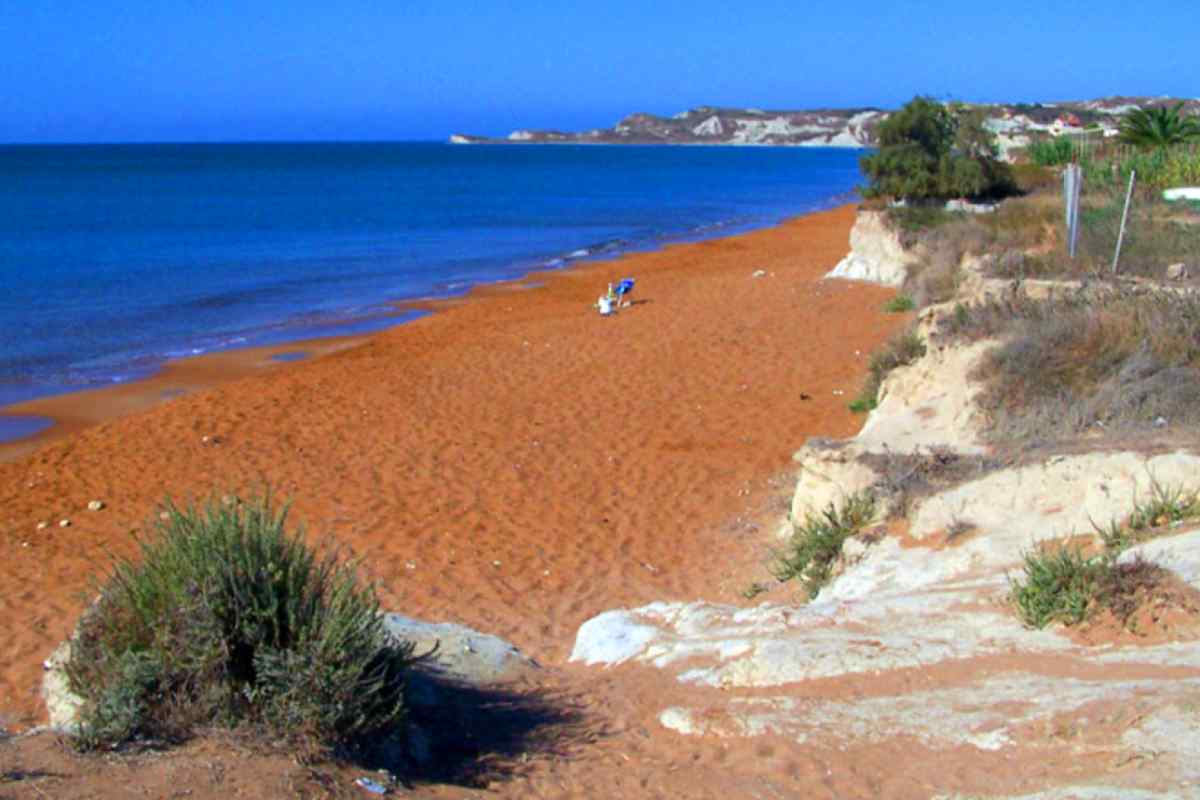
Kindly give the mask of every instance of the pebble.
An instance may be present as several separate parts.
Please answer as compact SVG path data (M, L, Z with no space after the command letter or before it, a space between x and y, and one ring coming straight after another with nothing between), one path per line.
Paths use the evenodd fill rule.
M758 269L752 273L752 277L756 278L765 277L768 273L762 269Z
M87 506L88 510L93 511L97 511L102 510L105 506L104 502L100 500L91 500Z
M65 528L71 526L71 521L65 518L60 520L58 524L60 528Z
M49 527L50 522L46 521L39 521L36 526L37 531L44 530Z

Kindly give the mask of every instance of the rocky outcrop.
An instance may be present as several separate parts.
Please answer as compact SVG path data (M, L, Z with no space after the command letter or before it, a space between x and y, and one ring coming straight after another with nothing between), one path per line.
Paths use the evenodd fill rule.
M903 285L913 256L903 247L897 234L887 224L884 211L863 211L859 213L850 235L851 252L825 277L865 281L895 287Z
M396 639L412 643L416 654L430 653L425 667L447 678L475 685L481 685L514 679L536 665L510 643L497 637L479 632L465 626L449 623L430 623L393 613L384 616L385 629Z

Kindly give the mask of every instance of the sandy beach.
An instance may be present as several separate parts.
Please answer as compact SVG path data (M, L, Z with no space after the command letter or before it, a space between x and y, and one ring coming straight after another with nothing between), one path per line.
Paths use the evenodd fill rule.
M33 441L0 447L0 599L7 632L0 662L0 715L15 729L36 724L44 717L38 696L43 660L72 628L88 594L89 579L112 553L128 553L159 501L227 493L252 494L264 487L293 502L293 520L363 557L387 608L418 617L459 622L509 639L546 667L553 681L596 680L565 664L578 625L600 611L658 600L714 600L737 603L749 582L767 577L762 562L788 495L790 455L810 436L847 437L862 421L846 409L865 372L866 356L905 321L879 310L890 290L821 278L845 253L856 209L846 206L738 236L665 248L477 290L466 299L428 304L434 314L366 338L298 344L273 351L307 351L308 359L283 364L261 350L174 364L152 381L25 404L20 411L55 416L66 423ZM606 283L627 276L638 279L634 305L607 319L590 307ZM104 501L103 511L86 510L93 499Z

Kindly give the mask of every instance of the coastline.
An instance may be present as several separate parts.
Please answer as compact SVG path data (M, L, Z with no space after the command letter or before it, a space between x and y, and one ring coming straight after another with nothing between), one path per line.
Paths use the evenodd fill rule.
M508 292L515 288L532 288L544 276L672 247L734 237L839 207L846 195L833 195L812 210L759 223L727 222L702 226L650 242L631 242L612 250L590 246L566 253L511 277L483 281L445 295L379 300L380 307L390 306L397 321L365 332L290 339L266 345L235 346L189 356L164 359L149 375L119 380L110 385L55 392L0 406L0 426L7 422L10 429L35 428L32 432L7 437L0 427L0 464L31 453L45 443L177 397L280 366L289 359L279 357L295 351L303 354L303 359L317 358L361 343L382 332L414 321L411 312L430 312L488 291ZM333 328L354 328L361 318L349 315L335 324Z
M761 577L756 515L776 499L793 451L809 436L847 436L862 424L845 406L865 373L866 356L904 322L879 310L891 290L821 278L845 253L856 208L844 206L747 233L530 275L525 283L483 286L464 298L412 304L436 313L339 346L319 358L224 376L219 383L56 438L0 467L0 605L10 622L10 643L0 664L0 713L17 726L37 724L43 712L37 695L42 661L75 624L90 577L112 556L133 553L133 538L166 495L184 501L224 492L250 494L267 487L293 502L293 520L363 557L387 608L423 618L456 621L508 638L544 665L562 664L580 622L602 609L663 599L738 599L750 577ZM589 307L607 282L636 276L635 304L609 319ZM197 360L219 373L230 354ZM106 504L99 513L86 510L94 498Z

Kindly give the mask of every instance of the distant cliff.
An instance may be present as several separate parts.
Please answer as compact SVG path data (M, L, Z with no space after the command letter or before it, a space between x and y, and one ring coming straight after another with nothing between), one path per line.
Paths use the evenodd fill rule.
M506 143L513 144L693 144L874 147L876 127L890 112L872 107L789 111L721 108L703 106L668 117L645 113L630 114L611 128L574 132L550 130L518 130L501 139L455 133L449 140L456 144ZM1034 104L963 104L984 109L989 127L996 133L1002 151L1029 143L1031 135L1081 132L1086 128L1102 136L1115 135L1121 115L1132 108L1174 102L1168 98L1112 97L1095 100ZM1189 113L1200 113L1200 100L1186 100Z

